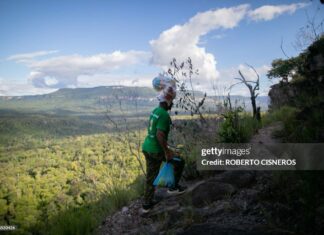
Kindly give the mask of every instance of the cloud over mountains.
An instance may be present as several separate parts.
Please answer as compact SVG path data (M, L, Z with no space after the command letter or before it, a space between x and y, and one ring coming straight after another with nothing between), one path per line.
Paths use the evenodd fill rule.
M150 56L150 53L142 51L128 51L126 52L116 51L109 54L98 54L90 56L72 55L55 57L44 60L29 62L29 66L31 70L30 75L28 79L37 87L50 87L54 88L71 87L78 85L77 80L79 76L86 75L93 75L103 73L108 73L119 68L135 64L147 62Z

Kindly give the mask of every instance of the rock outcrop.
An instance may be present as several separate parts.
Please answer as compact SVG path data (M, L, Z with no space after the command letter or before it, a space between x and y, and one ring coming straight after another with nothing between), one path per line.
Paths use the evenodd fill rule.
M275 230L269 226L265 212L267 206L260 201L259 196L265 187L269 178L269 173L265 172L235 171L226 171L215 176L198 182L187 182L189 187L184 195L176 196L169 196L164 189L159 189L156 193L157 198L162 199L147 215L140 215L141 200L137 200L120 211L106 218L99 230L99 234L225 234L251 235L258 234L288 234L284 231Z

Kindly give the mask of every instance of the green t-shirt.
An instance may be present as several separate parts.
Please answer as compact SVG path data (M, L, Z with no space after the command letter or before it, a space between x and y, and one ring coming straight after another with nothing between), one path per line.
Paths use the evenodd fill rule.
M149 119L148 134L142 146L142 150L147 152L150 153L158 153L163 152L163 148L160 145L156 136L157 130L158 129L164 132L167 139L170 130L171 120L169 113L164 109L160 107L156 107L152 112Z

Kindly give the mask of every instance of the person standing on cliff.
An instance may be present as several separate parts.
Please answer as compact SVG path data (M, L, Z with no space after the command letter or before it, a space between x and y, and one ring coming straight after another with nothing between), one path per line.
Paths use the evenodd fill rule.
M183 159L177 157L177 161L172 159L175 155L173 151L168 148L167 142L171 124L172 124L170 116L168 112L172 108L173 104L172 102L176 96L176 91L174 87L170 86L164 89L158 97L159 102L159 106L157 107L151 112L149 120L148 133L142 146L142 151L146 160L146 180L144 196L144 202L142 206L143 213L146 213L157 203L154 199L154 193L155 189L153 185L154 180L157 176L162 162L165 161L170 162L174 165L175 186L168 189L168 194L173 195L181 194L185 192L185 188L179 185L179 183L185 163Z

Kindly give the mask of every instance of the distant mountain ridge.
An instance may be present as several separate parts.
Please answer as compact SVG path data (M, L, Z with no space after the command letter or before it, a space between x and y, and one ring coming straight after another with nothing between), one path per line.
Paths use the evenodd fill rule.
M63 88L49 94L20 96L0 96L0 115L2 110L11 110L20 111L39 112L59 114L101 113L107 109L120 114L120 106L127 112L133 112L135 108L139 111L147 111L157 105L156 97L158 93L154 89L147 87L112 86L97 86L99 87L87 88ZM232 96L232 101L239 100L239 103L245 103L248 111L249 107L250 98L241 96ZM207 96L206 103L207 106L211 106L215 103L215 99L220 101L224 99L224 96ZM259 104L263 110L267 109L268 103L268 96L260 96L258 99ZM196 98L202 97L204 93L199 91L195 91Z
M152 89L148 87L138 87L118 86L97 86L99 87L85 88L62 88L54 92L46 94L36 95L13 96L0 96L0 100L9 100L14 99L12 100L27 99L49 98L60 97L64 97L79 98L93 96L112 94L117 94L117 92L115 92L119 90L123 92L132 92L130 93L138 92L140 95L145 96L151 96L155 94L156 92Z
M138 102L145 101L146 103L152 101L152 103L156 93L153 89L146 87L108 86L98 86L100 87L86 88L63 88L49 94L20 96L0 96L0 109L15 110L21 110L35 112L42 111L40 112L60 113L64 112L85 113L97 113L106 110L107 106L114 109L118 102L122 101L127 107L132 104L134 100L138 100Z

